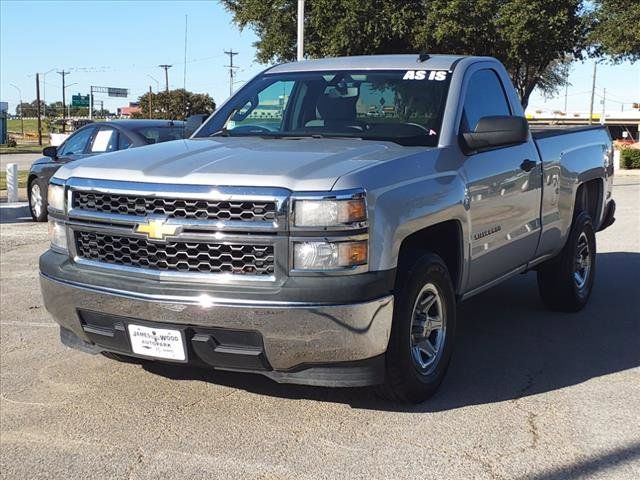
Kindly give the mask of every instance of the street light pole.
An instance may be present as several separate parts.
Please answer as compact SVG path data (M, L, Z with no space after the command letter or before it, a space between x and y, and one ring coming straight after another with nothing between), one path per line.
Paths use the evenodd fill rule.
M592 125L593 121L593 113L594 99L596 83L597 63L597 61L594 63L592 79L592 86L590 103L590 107L588 123L590 125Z
M21 135L23 141L24 139L24 130L23 109L23 103L22 98L21 89L14 84L10 83L11 86L18 90L19 94L20 102L20 110L21 130Z
M298 6L297 29L297 61L302 61L304 58L304 14L305 0L298 0L297 4Z
M71 118L70 108L72 102L70 102L70 104L66 107L67 109L67 118ZM65 86L64 89L66 92L66 89L72 86L77 85L78 85L78 82L74 82Z
M43 91L42 99L43 103L43 116L46 117L46 75L56 70L53 68L46 72L42 73Z

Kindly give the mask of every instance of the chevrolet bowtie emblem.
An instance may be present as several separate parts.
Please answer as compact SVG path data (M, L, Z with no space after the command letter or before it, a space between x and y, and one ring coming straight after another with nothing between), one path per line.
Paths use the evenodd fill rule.
M179 231L180 227L179 225L166 224L165 220L160 219L156 220L150 220L145 223L137 225L135 229L136 233L145 233L151 239L163 239L167 236L174 235Z

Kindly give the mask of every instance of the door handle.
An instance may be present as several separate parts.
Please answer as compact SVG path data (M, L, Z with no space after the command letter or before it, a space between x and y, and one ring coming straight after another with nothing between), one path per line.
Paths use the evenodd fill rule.
M529 159L525 159L520 165L521 169L526 172L530 172L531 170L537 166L537 162Z

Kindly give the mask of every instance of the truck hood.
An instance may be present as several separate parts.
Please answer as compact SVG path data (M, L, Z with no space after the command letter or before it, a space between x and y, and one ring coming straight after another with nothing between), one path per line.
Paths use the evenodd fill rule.
M426 147L404 147L391 142L367 141L356 139L320 139L310 138L288 139L267 139L258 137L224 138L216 137L175 141L100 155L69 163L57 171L55 177L64 180L72 177L81 178L160 183L224 186L250 186L279 187L299 191L329 191L341 176L375 164L413 154Z

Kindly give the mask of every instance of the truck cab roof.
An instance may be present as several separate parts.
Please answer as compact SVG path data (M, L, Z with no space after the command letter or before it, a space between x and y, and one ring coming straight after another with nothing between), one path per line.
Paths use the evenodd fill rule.
M473 57L458 55L429 55L427 59L420 61L420 53L410 54L377 55L338 57L318 59L287 63L274 66L265 73L270 74L292 72L350 70L410 70L414 69L429 70L446 70L451 71L460 60L467 58L474 58L480 60L496 60L491 57Z

